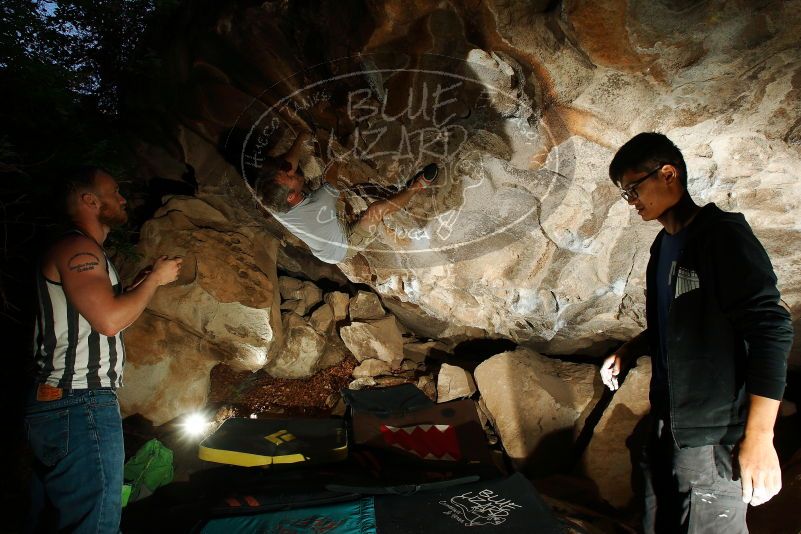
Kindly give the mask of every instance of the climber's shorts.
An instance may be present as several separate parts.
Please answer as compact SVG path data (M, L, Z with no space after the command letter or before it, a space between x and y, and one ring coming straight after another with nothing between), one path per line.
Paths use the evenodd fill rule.
M376 238L378 234L380 224L371 228L365 227L359 224L360 218L354 216L346 206L344 195L340 195L336 205L338 220L346 239L348 248L346 255L342 261L346 261L352 258L369 246Z
M378 229L378 224L370 228L366 228L359 224L358 220L351 223L346 223L345 228L346 236L348 244L348 251L345 260L350 259L363 250L377 237Z

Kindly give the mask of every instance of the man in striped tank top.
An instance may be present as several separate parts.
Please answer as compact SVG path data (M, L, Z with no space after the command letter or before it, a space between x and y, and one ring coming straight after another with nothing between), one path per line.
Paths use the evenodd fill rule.
M34 472L31 482L30 530L54 530L76 532L118 532L121 515L121 496L124 456L121 420L115 389L122 385L122 372L125 355L122 331L138 318L159 287L177 279L182 259L163 256L156 260L152 268L138 277L136 285L123 292L120 278L101 247L111 228L127 221L124 199L114 178L100 168L82 167L64 178L64 207L74 229L58 239L45 255L37 274L39 304L34 344L34 380L27 400L25 420L26 433L34 456Z

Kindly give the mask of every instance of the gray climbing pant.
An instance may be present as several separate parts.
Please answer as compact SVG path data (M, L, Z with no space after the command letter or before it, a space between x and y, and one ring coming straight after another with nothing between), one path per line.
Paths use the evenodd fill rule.
M643 476L645 499L643 529L646 534L680 533L693 534L708 533L747 534L746 518L747 504L743 503L741 480L734 478L733 445L711 445L678 449L666 421L654 418L649 438L643 450L640 465Z

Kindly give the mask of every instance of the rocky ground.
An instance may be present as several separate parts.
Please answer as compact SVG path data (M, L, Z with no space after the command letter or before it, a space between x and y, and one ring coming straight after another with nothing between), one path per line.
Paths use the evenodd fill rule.
M254 414L264 414L294 416L331 414L339 402L339 390L344 387L353 379L352 375L356 362L351 358L346 358L341 362L327 369L318 372L306 379L287 379L275 378L264 372L236 372L224 366L218 366L212 372L209 406L219 405L227 408L238 417L248 417Z

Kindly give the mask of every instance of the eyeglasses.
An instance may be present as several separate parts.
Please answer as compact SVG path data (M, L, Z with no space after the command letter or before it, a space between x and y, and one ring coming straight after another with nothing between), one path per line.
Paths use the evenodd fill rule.
M621 190L621 195L624 200L628 202L638 198L637 188L641 183L645 181L662 168L665 164L660 164L660 166L649 172L644 176L628 185L626 188Z

